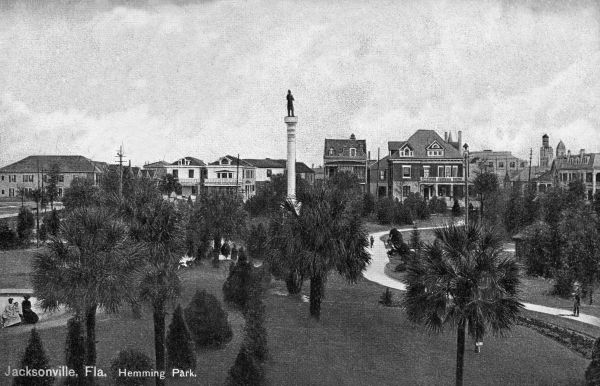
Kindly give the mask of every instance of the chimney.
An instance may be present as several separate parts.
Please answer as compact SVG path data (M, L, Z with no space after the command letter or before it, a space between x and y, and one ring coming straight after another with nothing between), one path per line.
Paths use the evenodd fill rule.
M462 147L462 132L460 129L458 132L458 150L461 151Z
M448 134L447 130L444 134L444 141L447 142L448 142Z
M131 167L131 160L129 160L129 167Z
M350 137L351 140L355 140L356 138L354 134L352 133Z

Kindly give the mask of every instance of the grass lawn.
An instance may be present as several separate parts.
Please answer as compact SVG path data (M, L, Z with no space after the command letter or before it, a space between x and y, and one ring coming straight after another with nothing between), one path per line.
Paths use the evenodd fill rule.
M285 284L275 281L266 296L268 340L271 357L266 364L267 377L271 385L292 384L296 385L331 384L366 385L433 385L454 384L455 336L452 332L441 335L431 334L407 321L404 312L399 308L386 308L377 304L384 287L364 280L355 285L348 284L336 275L331 275L328 281L321 322L314 322L308 316L308 305L297 298L278 295L285 292ZM516 326L503 338L487 337L481 354L472 353L470 339L468 343L465 362L465 385L501 385L512 384L535 385L581 385L587 361L561 345L526 328ZM129 347L139 348L153 358L153 336L151 315L146 311L142 320L133 320L127 311L119 316L100 315L98 325L98 366L107 370L119 350ZM233 363L239 349L243 320L240 314L230 310L229 319L234 330L234 340L223 349L198 352L197 378L169 381L175 385L199 384L212 385L223 384L228 370ZM183 283L182 304L188 303L196 289L205 289L222 299L221 287L227 271L225 265L218 270L207 265L183 271L182 276ZM0 368L18 365L28 334L4 330L3 343L11 350L0 350ZM53 366L63 364L66 326L40 330L42 339ZM397 301L402 294L394 291L394 297ZM110 384L109 379L99 384ZM309 291L307 282L303 291Z
M19 250L0 251L0 288L32 288L30 280L31 263L36 250L32 249L23 250L17 249Z

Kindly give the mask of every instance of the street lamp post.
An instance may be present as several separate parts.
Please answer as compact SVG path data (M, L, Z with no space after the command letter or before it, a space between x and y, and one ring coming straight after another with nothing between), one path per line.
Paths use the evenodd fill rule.
M468 227L469 219L469 197L468 186L469 164L469 155L468 148L469 148L467 143L466 142L463 146L464 150L465 168L464 176L465 178L465 227Z

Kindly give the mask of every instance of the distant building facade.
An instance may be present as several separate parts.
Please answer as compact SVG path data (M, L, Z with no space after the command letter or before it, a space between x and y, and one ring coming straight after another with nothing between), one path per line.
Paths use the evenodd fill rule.
M198 195L201 186L206 175L206 165L203 161L190 156L178 159L166 167L166 174L171 174L176 178L177 178L182 187L182 196L194 196Z
M99 181L100 177L107 167L106 163L94 161L82 156L58 155L42 155L38 156L30 156L9 165L0 168L0 198L4 198L17 197L20 189L30 193L33 189L44 186L48 181L48 176L51 169L56 165L59 171L57 188L59 198L63 195L65 189L69 188L75 179L87 179L91 181L96 185Z
M600 186L600 153L586 153L584 149L580 149L579 153L573 154L570 151L564 152L564 145L561 140L559 147L562 143L562 149L557 148L557 156L553 162L551 171L553 180L555 186L567 187L570 182L577 180L582 181L586 187L587 199L591 200L596 191Z
M366 140L362 139L357 139L353 133L349 139L325 139L324 147L323 166L325 179L329 178L339 172L349 172L356 175L362 185L366 184L367 161L368 157L366 145Z
M540 148L539 160L539 164L540 168L544 170L548 170L551 168L553 160L553 148L549 144L549 137L546 133L542 137L542 145Z
M464 172L464 160L461 147L462 133L458 131L458 141L452 141L451 136L440 137L435 130L418 130L405 141L394 141L388 142L387 170L383 171L383 178L387 179L387 195L401 200L411 193L420 193L424 198L429 199L435 196L439 197L456 198L463 197L465 177ZM378 178L381 183L382 173L381 164L379 167ZM376 172L373 166L371 166L371 172Z
M243 200L247 200L256 194L256 174L257 168L251 164L245 161L229 155L226 155L213 162L206 165L206 177L203 182L203 189L209 194L213 192L220 193L240 194Z
M267 158L265 159L244 159L245 162L256 167L256 178L255 176L257 190L259 190L266 184L270 182L272 176L280 174L282 175L286 173L287 160L283 159L273 159ZM296 162L296 175L305 180L312 185L315 181L315 172L305 164L301 162Z

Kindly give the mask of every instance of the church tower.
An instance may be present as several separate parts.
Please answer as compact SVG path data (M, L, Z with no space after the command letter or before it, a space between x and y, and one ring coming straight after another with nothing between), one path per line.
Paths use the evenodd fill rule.
M549 136L545 133L542 138L542 147L540 147L539 164L540 168L545 169L549 169L551 166L553 158L553 148L549 146Z

